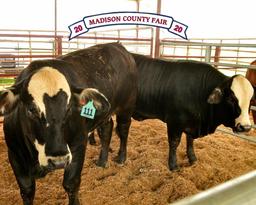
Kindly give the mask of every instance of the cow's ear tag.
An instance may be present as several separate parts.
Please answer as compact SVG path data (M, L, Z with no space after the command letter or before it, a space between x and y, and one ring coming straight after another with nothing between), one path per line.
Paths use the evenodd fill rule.
M94 119L96 111L96 108L94 107L93 100L89 100L91 101L88 101L88 103L82 107L82 109L80 115L86 118L93 119Z

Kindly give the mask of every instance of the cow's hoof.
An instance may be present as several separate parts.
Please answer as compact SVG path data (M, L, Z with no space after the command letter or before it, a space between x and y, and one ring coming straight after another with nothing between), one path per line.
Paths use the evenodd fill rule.
M69 203L71 205L71 204L74 205L80 205L80 201L79 201L78 197L74 197L76 198L70 198Z
M124 157L118 156L114 158L114 161L119 164L124 164L126 160L126 158Z
M196 157L191 157L193 158L189 158L189 161L190 165L196 164L194 163L198 160L197 159Z
M169 170L172 171L180 171L180 167L177 165L172 165L174 166L169 165Z
M98 160L97 162L96 160L96 165L99 167L106 168L107 166L107 162L102 161Z
M24 200L23 203L25 205L33 205L33 199L27 199L29 200Z

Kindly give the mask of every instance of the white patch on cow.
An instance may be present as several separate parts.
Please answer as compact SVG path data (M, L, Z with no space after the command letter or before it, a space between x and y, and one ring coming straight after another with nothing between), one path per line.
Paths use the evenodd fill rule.
M38 160L40 165L43 166L47 166L48 164L48 158L45 153L45 144L43 145L39 144L37 140L36 139L34 143L36 148L38 152Z
M249 114L248 112L250 101L253 95L254 90L249 81L244 77L240 75L239 75L235 77L234 76L233 81L231 87L231 89L234 93L238 100L241 111L241 113L239 117L235 119L235 122L236 126L239 122L242 126L247 125L251 125L250 119L249 118Z
M107 102L109 102L105 95L98 90L94 88L87 88L83 90L80 95L80 99L83 99L81 98L86 97L90 99L93 98L95 92L102 96ZM101 109L102 104L96 100L94 100L94 105L96 108L97 109Z
M68 97L67 100L67 104L68 104L71 97L71 93L69 85L64 75L58 71L58 70L51 67L43 67L31 77L30 81L28 85L28 93L32 95L34 102L38 107L42 113L46 116L45 111L45 106L43 101L43 97L46 92L50 97L52 97L57 94L60 90L62 90L66 93Z
M69 146L67 145L68 154L63 156L47 156L45 152L45 144L41 145L41 143L40 145L36 139L34 143L36 148L36 149L38 152L38 159L40 166L46 166L48 165L48 161L49 159L55 161L61 161L66 158L68 157L69 159L69 163L71 163L72 159L72 154L71 154Z

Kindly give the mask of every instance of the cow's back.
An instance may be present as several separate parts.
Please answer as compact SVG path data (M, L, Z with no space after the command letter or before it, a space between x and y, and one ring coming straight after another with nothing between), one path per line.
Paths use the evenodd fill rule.
M175 116L176 119L186 117L184 114L190 114L192 110L206 109L207 99L211 91L218 85L226 79L226 77L211 66L207 64L193 61L165 61L156 59L148 58L144 56L133 54L136 62L139 74L138 91L135 118L157 118L165 121L170 115Z
M112 43L108 44L101 44L67 54L58 58L71 64L73 68L73 71L77 77L76 82L77 86L85 88L86 87L90 87L98 89L101 92L109 99L113 107L115 107L127 103L127 97L136 95L137 79L137 72L134 60L132 56L121 44L117 43Z

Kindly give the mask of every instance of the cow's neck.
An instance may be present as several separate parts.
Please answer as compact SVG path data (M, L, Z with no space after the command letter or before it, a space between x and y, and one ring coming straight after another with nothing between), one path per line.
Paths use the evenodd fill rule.
M230 78L217 71L212 70L204 74L201 82L200 87L201 92L198 95L198 102L199 102L197 107L199 112L198 117L199 122L198 125L199 125L198 130L198 136L202 136L213 133L216 129L218 126L222 124L221 119L219 119L219 112L218 105L210 104L207 101L208 98L210 94L216 87L220 85L224 82Z

